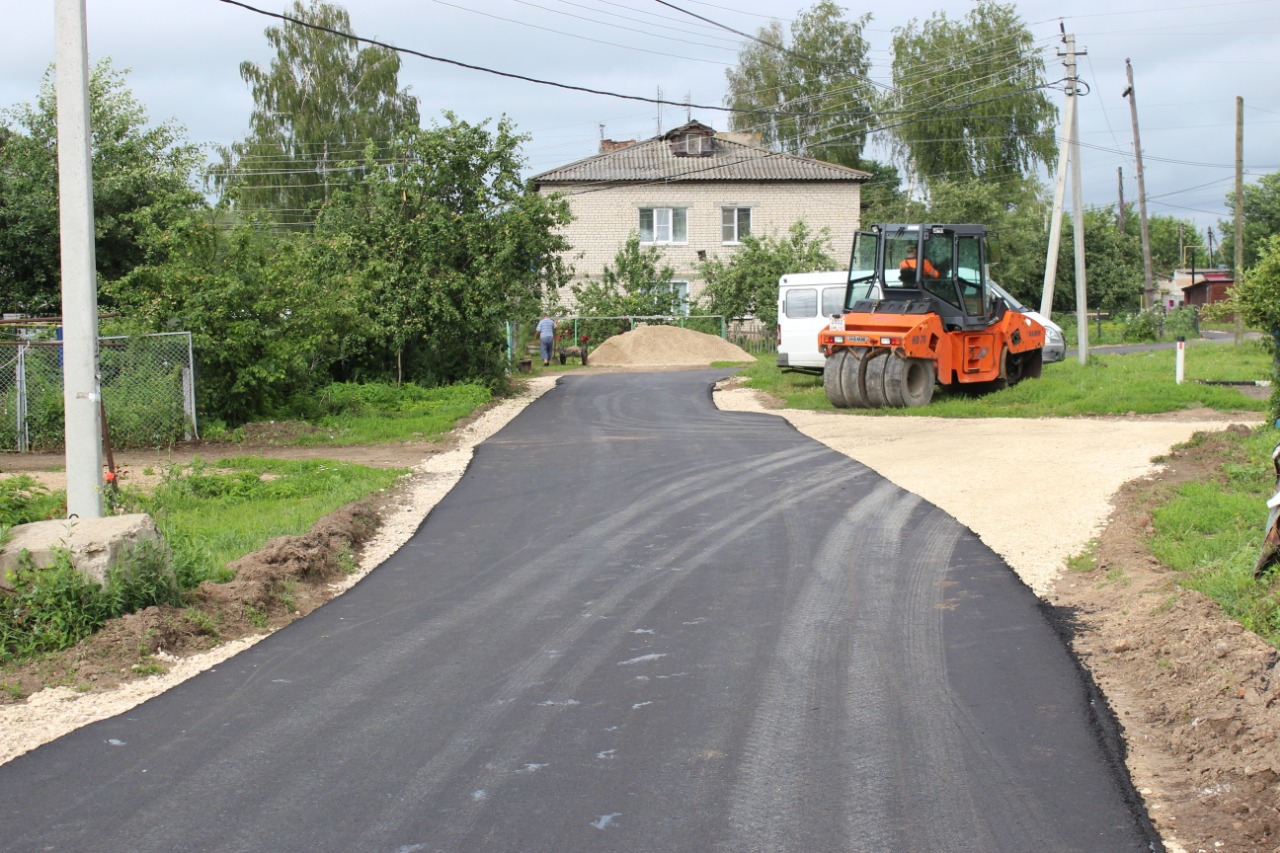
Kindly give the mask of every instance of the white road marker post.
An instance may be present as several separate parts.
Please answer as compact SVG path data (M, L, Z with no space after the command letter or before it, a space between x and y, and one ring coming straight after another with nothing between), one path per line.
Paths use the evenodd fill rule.
M1184 379L1185 349L1185 337L1180 336L1177 338L1176 357L1176 367L1175 372L1176 384L1182 384Z

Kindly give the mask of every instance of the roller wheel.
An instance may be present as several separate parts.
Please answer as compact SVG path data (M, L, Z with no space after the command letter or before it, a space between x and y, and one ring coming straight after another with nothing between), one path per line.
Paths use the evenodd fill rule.
M826 360L823 373L823 387L829 401L837 408L849 408L850 404L845 394L844 387L842 381L843 366L848 356L848 349L840 348L831 354Z
M841 368L841 379L845 397L850 408L869 408L863 389L864 368L867 349L859 347L848 349L848 355Z
M869 351L865 359L862 388L868 408L882 408L889 405L887 396L885 392L885 373L891 357L887 350L877 349Z
M889 363L885 371L885 385L886 395L890 405L913 408L927 405L932 398L936 381L936 366L931 360L914 358L902 358L895 355L889 357Z

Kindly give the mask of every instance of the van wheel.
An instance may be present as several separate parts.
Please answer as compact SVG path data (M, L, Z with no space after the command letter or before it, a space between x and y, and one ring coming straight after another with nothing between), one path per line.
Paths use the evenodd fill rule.
M849 354L848 348L840 348L827 357L824 367L823 376L823 387L829 401L837 408L850 408L850 402L846 396L842 381L843 367Z

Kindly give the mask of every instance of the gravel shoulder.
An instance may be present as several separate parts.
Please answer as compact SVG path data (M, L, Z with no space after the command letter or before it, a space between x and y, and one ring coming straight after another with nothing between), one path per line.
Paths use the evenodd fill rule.
M1124 730L1131 772L1170 851L1280 850L1272 839L1280 821L1275 782L1280 781L1280 753L1271 704L1280 698L1280 675L1272 686L1275 651L1219 615L1215 606L1171 584L1168 571L1152 563L1139 546L1150 522L1141 512L1144 489L1182 466L1191 477L1197 466L1170 449L1197 434L1258 425L1258 415L1226 416L1208 410L1151 418L964 421L926 418L903 419L787 410L729 380L713 396L724 410L767 412L787 419L801 432L867 465L894 483L932 502L974 531L1036 591L1099 686ZM413 444L363 448L278 449L266 455L335 457L368 464L413 468L413 472L383 504L380 527L360 551L359 571L329 586L325 595L338 595L400 547L464 472L474 448L555 383L554 375L532 378L525 393L494 406L439 445ZM0 764L87 722L114 716L260 640L258 633L173 662L167 674L124 680L113 689L79 692L68 687L46 688L22 703L0 705ZM1084 550L1095 541L1101 567L1122 569L1129 581L1122 585L1108 581L1114 572L1064 573L1065 559ZM169 456L120 455L120 463L135 470L184 460ZM0 458L4 472L41 470L41 461L30 456L17 465Z

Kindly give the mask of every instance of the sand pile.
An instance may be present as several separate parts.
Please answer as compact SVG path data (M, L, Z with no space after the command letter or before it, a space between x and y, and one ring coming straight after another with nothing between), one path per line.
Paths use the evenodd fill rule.
M750 362L754 358L743 349L716 336L672 326L655 325L641 327L607 339L598 347L590 352L590 364L598 366L667 366L671 365L694 366L709 366L714 362Z

